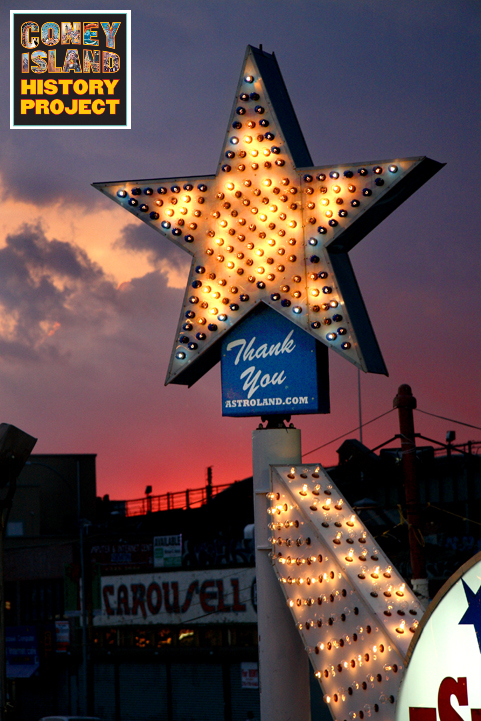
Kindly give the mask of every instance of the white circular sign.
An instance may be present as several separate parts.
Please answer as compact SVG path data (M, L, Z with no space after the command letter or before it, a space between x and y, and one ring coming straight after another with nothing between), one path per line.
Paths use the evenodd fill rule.
M481 553L478 553L451 577L435 598L425 614L408 653L409 662L402 683L396 708L396 721L481 721Z

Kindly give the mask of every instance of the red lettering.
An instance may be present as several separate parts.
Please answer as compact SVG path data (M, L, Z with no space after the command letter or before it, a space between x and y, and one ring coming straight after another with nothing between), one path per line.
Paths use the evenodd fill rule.
M457 679L457 681L451 677L446 677L440 684L438 695L438 708L440 721L463 721L463 719L457 711L451 706L451 695L456 698L460 706L468 706L467 678L463 677ZM436 708L409 707L409 721L436 721L437 717ZM481 721L481 709L471 709L471 721Z
M117 615L130 615L130 610L128 600L128 590L126 585L122 584L118 587L117 596Z
M156 582L152 582L148 587L147 592L147 606L151 614L155 615L159 613L162 603L162 593L160 587ZM156 602L154 606L153 597L155 593L156 598Z
M132 595L133 597L132 615L137 615L138 609L140 608L143 618L145 619L147 615L145 607L145 586L142 584L131 584Z
M230 606L226 606L224 602L224 593L223 580L217 580L216 583L218 591L218 604L217 611L219 612L224 611L222 612L227 612L231 610Z
M409 707L409 721L436 721L437 716L435 708L413 707Z
M193 581L189 586L188 590L187 590L185 599L183 604L181 608L181 613L185 613L189 608L193 598L194 593L198 587L198 581Z
M231 583L233 590L233 602L232 611L237 612L244 612L246 609L246 605L240 602L240 597L239 580L236 578L231 579Z
M165 610L169 613L180 613L179 602L179 595L178 582L171 582L171 584L173 595L173 599L172 603L170 602L169 591L169 585L166 581L163 584Z
M440 721L464 721L458 713L451 705L451 696L454 695L460 706L466 706L468 703L468 699L466 678L460 678L456 681L451 677L447 677L440 684L438 695L438 708Z
M211 613L216 611L218 609L216 607L209 604L208 601L217 599L217 592L207 592L207 589L216 586L215 582L212 580L207 580L203 582L200 591L200 600L201 606L205 613Z
M113 585L105 585L102 590L104 604L107 615L114 615L114 610L110 607L109 596L114 594L114 589Z

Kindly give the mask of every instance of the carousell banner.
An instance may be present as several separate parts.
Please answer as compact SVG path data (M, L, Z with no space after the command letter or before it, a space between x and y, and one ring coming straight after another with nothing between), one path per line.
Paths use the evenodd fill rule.
M139 624L223 623L227 622L244 623L255 623L257 619L257 603L255 569L248 567L235 569L138 574L105 577L101 579L102 597L102 613L94 618L94 624L100 626Z
M329 383L327 349L308 334L281 315L264 304L260 304L246 319L235 327L223 341L221 359L222 395L222 412L224 416L257 416L287 414L329 413Z

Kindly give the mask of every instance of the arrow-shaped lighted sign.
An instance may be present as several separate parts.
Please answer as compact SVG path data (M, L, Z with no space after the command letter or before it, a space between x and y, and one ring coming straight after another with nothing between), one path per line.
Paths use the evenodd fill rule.
M391 719L402 675L404 659L424 609L321 466L307 465L303 466L276 466L271 469L272 490L268 495L271 503L268 513L272 562L289 607L334 719L361 719L378 715L381 720Z
M262 301L366 372L387 373L347 254L350 249L443 166L425 157L314 167L290 101L274 55L248 46L216 174L201 177L119 181L93 184L99 190L191 254L193 258L176 339L165 383L193 384L220 359L220 338Z

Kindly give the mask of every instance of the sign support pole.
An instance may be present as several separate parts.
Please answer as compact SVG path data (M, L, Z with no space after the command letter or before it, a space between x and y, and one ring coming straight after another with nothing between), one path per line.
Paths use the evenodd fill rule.
M261 721L310 721L309 660L287 606L269 556L273 546L268 542L267 509L269 505L266 494L270 492L270 465L301 464L301 430L293 428L265 428L261 427L252 433L253 449L254 515L255 527L259 665Z

